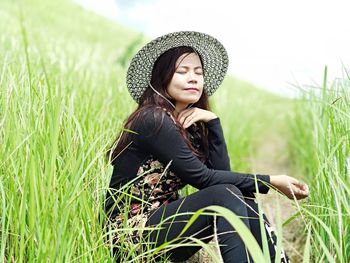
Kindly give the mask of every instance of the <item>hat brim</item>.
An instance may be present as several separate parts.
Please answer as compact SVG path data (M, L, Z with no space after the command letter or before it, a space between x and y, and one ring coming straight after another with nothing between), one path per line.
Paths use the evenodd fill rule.
M222 44L215 38L204 33L193 31L181 31L167 34L153 40L144 46L132 59L127 72L127 87L130 94L137 103L147 87L151 79L153 67L155 62L163 53L172 48L182 46L187 46L191 47L201 56L203 63L204 86L204 90L208 96L212 95L215 92L222 82L227 72L229 60L226 50Z

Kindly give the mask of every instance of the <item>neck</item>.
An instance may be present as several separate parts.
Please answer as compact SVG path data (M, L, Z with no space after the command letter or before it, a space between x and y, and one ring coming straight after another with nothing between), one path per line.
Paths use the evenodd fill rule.
M175 104L175 108L173 112L175 114L173 115L177 117L180 112L187 108L189 104L179 103L178 102Z

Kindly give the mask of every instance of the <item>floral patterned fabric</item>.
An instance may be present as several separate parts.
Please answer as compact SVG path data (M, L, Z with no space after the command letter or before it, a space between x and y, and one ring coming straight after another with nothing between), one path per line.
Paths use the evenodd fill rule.
M178 199L179 197L179 190L186 185L174 173L168 169L171 163L164 165L151 155L150 155L139 168L136 176L137 180L128 188L128 201L125 200L123 204L119 205L120 214L109 221L113 226L113 228L142 228L144 227L151 212L161 206ZM188 134L189 138L194 147L198 148L200 145L197 136L197 127L195 123L189 130L193 129L194 137L189 131ZM134 243L139 241L140 231L132 231L131 236ZM164 109L164 110L171 118L175 122L172 115ZM125 221L126 217L128 218L126 223Z
M184 185L179 177L178 177L164 165L157 160L151 155L139 168L137 174L137 178L139 178L129 189L128 193L131 197L128 204L121 205L121 212L127 209L128 217L127 227L143 227L144 226L151 211L158 208L162 205L164 205L179 198L179 194L178 192ZM111 220L115 223L117 227L121 227L121 225L124 221L126 217L124 213L119 213L121 214Z
M143 213L147 213L154 209L158 209L161 205L166 204L179 198L178 190L182 188L184 185L178 177L161 163L157 160L151 156L139 169L136 176L141 176L141 180L131 187L131 192L132 196L141 199L143 203L140 201L135 201L131 202L130 211L130 217L138 214L142 211Z

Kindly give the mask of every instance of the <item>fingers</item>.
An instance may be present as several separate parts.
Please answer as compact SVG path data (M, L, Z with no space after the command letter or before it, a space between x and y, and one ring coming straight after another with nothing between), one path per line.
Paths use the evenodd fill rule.
M300 182L296 180L296 182L294 184L297 188L299 192L300 192L304 195L308 195L309 191L307 184Z
M299 200L305 198L309 195L309 190L307 185L303 183L298 181L297 179L290 176L285 175L281 175L283 176L280 176L281 180L280 184L277 184L277 188L283 192L289 199L295 199Z
M299 181L295 178L288 176L291 186L292 194L296 196L297 199L301 199L307 197L309 194L309 190L307 185Z
M309 190L307 185L303 185L303 189L302 187L300 191L302 192L303 199L304 198L306 197L309 196Z
M182 125L185 129L187 128L197 121L198 121L198 119L195 113L195 108L189 108L191 109L187 109L180 112L177 118L178 120Z
M190 108L188 109L183 110L178 114L177 118L180 123L181 123L190 115L194 112L194 108Z
M194 123L196 122L195 116L194 118L191 114L190 116L188 116L185 120L183 124L184 129L188 128L189 127Z
M291 188L292 192L292 195L294 195L298 201L300 199L306 198L309 194L308 186L305 184L298 182L298 184L293 184Z
M196 107L192 108L189 108L182 111L178 114L177 119L181 125L185 128L187 128L196 122L200 121L207 122L213 119L217 118L217 115L210 111L201 109Z
M306 185L305 184L295 179L295 182L292 183L294 184L298 187L302 189L304 189L302 188Z

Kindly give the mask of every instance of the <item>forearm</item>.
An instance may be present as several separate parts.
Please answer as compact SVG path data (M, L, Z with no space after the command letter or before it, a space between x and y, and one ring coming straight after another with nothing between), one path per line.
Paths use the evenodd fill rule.
M225 141L223 132L219 118L216 118L207 123L208 133L208 159L207 164L210 168L230 171L230 159L228 154L227 147Z

